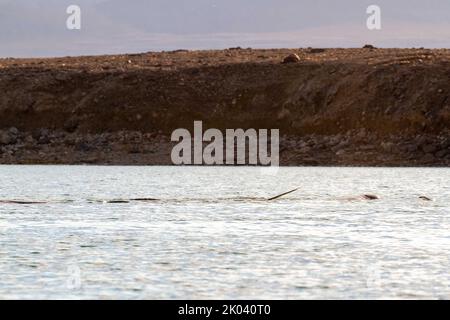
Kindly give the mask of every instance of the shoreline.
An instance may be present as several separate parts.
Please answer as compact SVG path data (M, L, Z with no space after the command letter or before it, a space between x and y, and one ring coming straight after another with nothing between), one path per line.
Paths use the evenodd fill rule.
M70 134L63 132L54 133L47 131L40 131L40 135L36 133L17 133L13 144L0 147L0 164L26 164L73 165L99 165L174 166L171 159L171 151L177 142L171 142L169 136L154 134L141 134L137 132L124 132L108 134L90 134L82 135L75 133ZM319 167L450 167L450 141L449 137L429 135L412 138L400 137L390 140L381 140L375 137L359 137L355 133L347 136L336 135L330 136L309 135L300 138L296 136L281 136L280 141L280 167L306 166ZM242 166L255 167L255 165L211 165L215 166ZM197 165L182 165L188 167Z
M170 142L171 131L180 128L191 129L194 121L202 120L206 128L231 129L280 129L280 166L333 166L450 167L450 49L378 49L374 48L352 49L254 49L231 48L226 50L195 51L179 50L168 52L119 55L33 59L0 59L0 90L5 93L0 100L0 164L93 164L116 165L171 165L170 153L174 144ZM299 61L283 65L282 60L291 54L297 54Z

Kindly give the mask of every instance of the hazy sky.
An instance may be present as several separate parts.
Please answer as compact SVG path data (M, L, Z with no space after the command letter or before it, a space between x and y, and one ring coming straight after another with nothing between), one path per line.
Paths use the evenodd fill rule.
M112 53L143 52L155 50L225 48L233 46L252 47L359 47L367 43L382 47L450 47L450 0L217 0L4 0L0 0L0 57L55 56ZM380 5L382 12L382 31L369 31L366 27L366 8L372 4ZM73 4L81 7L82 30L67 30L66 25L66 8Z

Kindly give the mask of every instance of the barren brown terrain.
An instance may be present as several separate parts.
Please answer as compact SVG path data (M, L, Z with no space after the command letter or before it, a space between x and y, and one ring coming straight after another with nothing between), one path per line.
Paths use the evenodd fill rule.
M192 128L194 120L202 120L205 128L256 128L281 129L281 165L450 166L450 49L378 49L369 47L358 49L290 49L258 50L235 48L217 51L193 51L153 52L126 55L35 59L0 59L0 164L135 164L144 165L171 164L170 155L171 150L170 133L177 128ZM281 63L289 54L298 54L299 62Z

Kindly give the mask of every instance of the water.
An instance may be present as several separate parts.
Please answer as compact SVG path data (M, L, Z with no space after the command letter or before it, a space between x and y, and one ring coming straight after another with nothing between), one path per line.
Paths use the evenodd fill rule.
M0 298L79 299L87 298L114 299L313 299L430 298L441 299L450 298L450 203L450 169L346 168L281 168L275 176L265 175L255 168L33 166L0 166L0 200L48 201L44 204L0 204ZM148 197L160 199L152 202L108 203L102 201ZM353 200L347 199L364 193L377 194L382 199L375 201ZM297 187L302 187L299 191L273 202L264 199ZM424 194L434 200L428 203L417 198Z

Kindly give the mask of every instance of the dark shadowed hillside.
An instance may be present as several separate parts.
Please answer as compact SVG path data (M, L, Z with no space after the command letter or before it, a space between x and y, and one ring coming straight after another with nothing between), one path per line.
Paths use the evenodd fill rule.
M204 126L219 128L279 128L283 138L281 142L281 163L287 165L450 165L450 50L400 49L254 50L237 48L223 51L184 51L131 55L43 59L0 59L0 163L77 163L170 164L170 133L178 127L192 128L194 120L203 120ZM300 58L299 63L282 64L283 57L296 52Z

